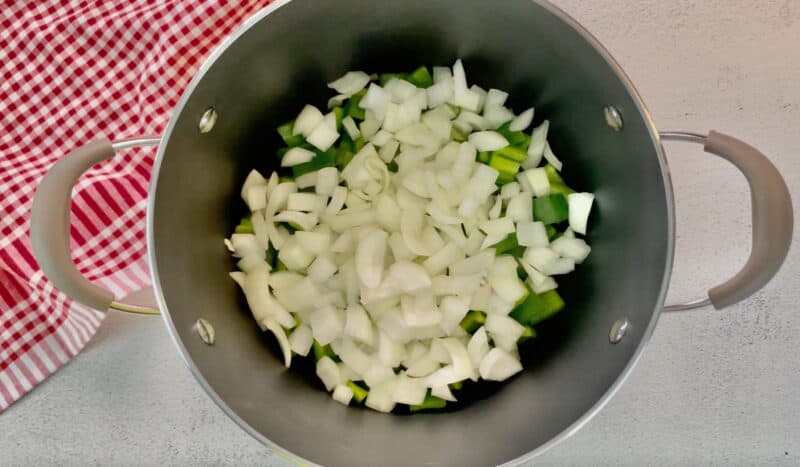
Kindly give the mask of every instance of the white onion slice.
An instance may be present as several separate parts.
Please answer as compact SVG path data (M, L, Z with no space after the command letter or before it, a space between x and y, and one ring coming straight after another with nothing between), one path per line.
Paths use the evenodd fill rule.
M588 219L594 199L594 195L591 193L572 193L567 196L568 203L569 221L570 228L574 231L585 236Z
M492 131L481 131L470 134L469 141L475 146L478 151L496 151L509 145L508 141L499 133Z
M351 96L365 87L370 81L369 75L361 71L350 71L338 79L328 84L328 87L334 89L340 94Z
M301 325L294 329L292 333L289 337L289 341L291 350L301 356L307 356L313 344L313 335L310 327L302 323Z
M344 329L345 321L341 312L329 306L325 306L319 308L312 312L309 318L309 323L312 329L314 338L322 345L326 345L341 336Z
M339 368L333 360L329 357L325 356L318 361L316 365L316 374L329 392L342 382Z
M520 114L513 119L509 125L509 130L514 131L522 131L528 128L533 120L534 114L534 109L535 108L531 107Z
M288 150L281 160L281 167L291 167L311 161L316 153L300 147L293 147Z
M467 350L474 367L479 367L480 363L486 354L489 352L490 348L488 342L488 338L485 326L481 326L471 337L467 346Z
M576 265L584 261L589 254L591 249L587 243L583 239L575 238L570 238L562 236L554 240L551 244L552 250L559 255L569 258L575 261Z
M529 247L547 247L549 243L545 225L541 222L524 221L526 222L517 222L516 229L517 241L519 245Z
M549 144L550 143L546 143L543 155L549 164L553 166L556 170L560 172L562 170L563 164L556 156L553 152Z
M387 245L387 234L383 230L375 229L370 232L357 246L355 259L356 263L356 270L359 278L366 287L374 288L381 284L384 266L384 261Z
M332 399L342 404L348 406L353 397L353 392L351 388L345 385L339 385L336 386L332 394Z
M311 105L306 105L300 112L293 125L293 135L297 135L300 134L306 137L323 121L324 115L315 107Z
M546 120L532 131L532 137L527 152L528 156L522 163L522 167L525 169L533 168L538 166L542 159L547 141L547 136L549 128L549 120Z
M502 381L512 376L523 369L520 362L508 352L498 348L492 348L482 360L479 369L481 378L488 380Z

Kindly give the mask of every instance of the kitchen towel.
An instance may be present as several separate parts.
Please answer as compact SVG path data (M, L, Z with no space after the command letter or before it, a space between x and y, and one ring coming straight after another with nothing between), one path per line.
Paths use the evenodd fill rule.
M105 315L74 302L54 288L42 274L32 254L29 233L29 213L37 184L52 164L78 146L99 138L120 139L135 135L161 135L180 96L208 54L240 24L271 1L267 0L138 0L120 1L36 0L2 0L0 6L0 194L0 413L71 359L89 342ZM146 199L155 148L121 151L116 157L91 169L78 181L73 193L71 236L73 258L81 272L92 281L112 291L117 298L150 284L146 257L145 224Z

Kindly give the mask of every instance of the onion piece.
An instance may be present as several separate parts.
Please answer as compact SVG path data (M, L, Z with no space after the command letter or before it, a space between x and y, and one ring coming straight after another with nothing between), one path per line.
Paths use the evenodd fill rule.
M480 131L471 134L469 137L469 141L475 146L478 151L495 151L503 148L509 145L508 140L499 133L492 131Z
M347 96L351 96L365 87L370 81L369 75L361 71L351 71L336 80L328 84L328 87L333 89L339 93Z
M433 281L425 269L421 265L405 260L403 261L398 261L391 265L389 269L387 280L398 290L405 293L413 293L431 286Z
M243 184L240 194L243 200L247 203L247 194L250 188L254 186L267 185L267 181L257 170L253 169L248 174Z
M471 299L470 297L450 296L446 296L442 298L439 308L442 315L440 325L447 334L452 334L459 325L461 321L468 312Z
M393 398L396 384L395 378L391 378L378 385L371 387L364 405L377 411L386 413L391 412L395 405Z
M328 113L325 117L306 138L307 142L318 148L320 151L327 151L339 137L339 133L336 130L336 122L334 113Z
M296 211L292 211L286 210L274 216L272 221L279 222L287 222L295 228L303 230L312 230L317 224L318 220L318 216L314 214Z
M538 270L541 271L545 270L558 260L559 254L552 249L545 247L527 247L523 255L523 260Z
M501 314L494 314L490 313L487 316L485 325L486 331L493 335L499 335L508 337L511 341L517 341L524 331L524 326L512 318Z
M479 367L481 361L490 349L488 342L488 338L485 326L481 326L474 332L469 341L467 346L467 350L473 365L476 369Z
M306 163L312 160L315 155L315 153L307 149L299 147L291 147L281 159L281 167L290 167Z
M485 103L485 107L496 107L504 105L508 97L508 93L501 90L496 89L492 88L487 93Z
M320 197L313 193L300 192L290 194L287 199L287 209L290 211L299 211L313 213L319 213L326 207L325 198Z
M316 256L320 255L328 251L330 247L332 239L332 236L330 232L303 231L296 231L293 238L297 241L302 248Z
M286 368L289 368L291 364L291 359L292 353L289 342L283 329L272 317L268 317L262 321L266 328L273 333L278 341L280 347L284 357L284 364Z
M293 126L292 134L296 135L300 134L307 138L311 133L324 119L324 115L315 107L311 105L305 105L295 120Z
M576 264L582 263L590 253L591 249L587 243L583 240L578 238L570 238L562 236L554 240L551 244L552 251L564 257L574 260Z
M494 129L498 128L505 123L511 121L515 118L513 112L508 108L501 106L489 106L484 109L483 117L486 123L486 128L490 128Z
M568 203L569 223L570 227L573 231L583 235L585 235L589 216L594 199L594 195L591 193L572 193L567 196Z
M546 143L543 155L549 164L553 166L559 173L562 169L563 164L556 156L553 152L549 144L550 143Z
M289 337L290 347L292 351L301 356L307 356L313 344L313 335L310 327L305 324L302 324L295 328Z
M346 385L338 384L334 389L332 395L332 399L346 406L350 404L354 394L352 389Z
M378 361L372 361L370 365L362 375L364 381L368 386L373 387L395 377L395 375L391 367Z
M518 302L525 297L528 293L527 289L519 278L518 278L515 272L513 276L496 276L490 274L488 280L492 288L499 297L506 302L512 305Z
M345 364L349 367L358 375L363 374L371 364L371 360L368 354L361 350L357 344L353 340L347 339L336 339L331 342L331 348L335 354L337 354Z
M438 397L444 400L452 402L456 402L457 400L450 390L449 386L445 385L441 385L443 386L438 386L431 388L431 396Z
M323 284L334 275L337 269L336 265L328 254L324 254L316 257L307 269L308 276L315 284Z
M355 121L352 117L348 115L348 116L342 119L342 126L345 130L349 137L354 141L361 137L361 133Z
M325 356L318 361L316 365L316 373L318 377L322 382L328 391L332 390L343 381L341 381L341 374L339 368L333 360L329 357Z
M341 336L344 329L345 320L340 311L330 306L325 306L317 309L310 314L309 321L315 339L322 345L326 345Z
M407 377L409 376L402 374L397 377L397 383L393 395L393 400L397 403L404 403L410 405L421 405L425 398L427 389L423 379Z
M533 219L533 214L532 199L530 193L524 192L510 198L506 210L506 217L516 222L531 222Z
M520 246L531 247L546 247L549 245L549 241L545 225L541 222L524 221L526 222L517 222L516 227L517 242Z
M520 114L512 120L509 126L509 131L522 131L528 128L533 120L534 114L534 109L535 108L531 107Z
M518 359L514 358L511 354L504 350L497 348L492 348L482 360L479 369L480 375L483 379L497 381L502 381L512 376L522 370L522 366Z
M357 246L355 260L357 274L362 283L367 287L374 288L381 284L388 236L383 230L375 229L370 232Z
M463 250L453 243L447 243L435 253L422 262L422 266L432 275L436 275L444 271L452 264L463 259L466 256Z
M549 120L546 120L533 130L530 144L527 152L528 156L521 164L524 169L530 169L538 166L542 159L547 141L547 136L549 128Z

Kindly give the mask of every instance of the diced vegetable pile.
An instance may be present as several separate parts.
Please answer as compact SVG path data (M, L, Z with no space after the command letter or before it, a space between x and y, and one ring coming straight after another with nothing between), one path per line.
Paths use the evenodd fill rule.
M294 120L277 128L286 146L278 151L281 168L266 178L253 169L240 192L251 213L225 242L238 261L238 270L230 275L241 286L252 314L262 329L274 333L288 368L294 358L314 355L317 375L334 399L344 404L360 404L385 413L404 403L411 411L440 409L456 399L464 381L505 380L522 370L517 345L536 336L534 326L563 309L554 276L570 273L591 251L584 239L594 195L573 192L559 175L563 165L547 143L548 120L529 131L534 115L533 107L516 114L506 106L507 92L468 85L461 60L452 67L419 68L410 73L372 76L356 70L327 85L339 94L329 100L327 114L308 104Z

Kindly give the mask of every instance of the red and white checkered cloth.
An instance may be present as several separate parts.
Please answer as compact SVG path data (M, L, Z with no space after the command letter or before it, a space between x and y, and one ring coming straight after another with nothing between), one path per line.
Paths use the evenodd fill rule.
M1 0L0 5L0 231L0 413L77 354L93 336L104 315L73 302L44 278L31 252L28 218L37 183L57 159L80 145L104 136L112 140L138 135L161 134L180 95L210 51L237 26L271 0L130 0L126 1L46 0ZM119 297L149 284L145 236L146 196L155 149L126 150L112 160L90 170L76 185L73 197L71 235L73 256L81 272Z

